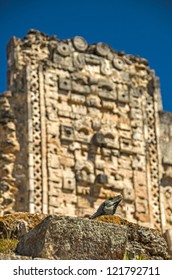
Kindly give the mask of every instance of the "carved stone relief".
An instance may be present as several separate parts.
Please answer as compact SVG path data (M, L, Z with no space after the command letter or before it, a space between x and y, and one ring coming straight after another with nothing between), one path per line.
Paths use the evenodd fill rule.
M49 37L40 32L31 30L23 40L13 39L8 50L10 88L15 92L20 90L21 84L26 86L21 91L27 102L27 109L21 122L24 126L28 118L28 142L26 143L28 156L28 187L32 211L55 213L64 215L90 215L104 198L120 194L124 196L123 204L118 210L121 215L136 222L161 229L162 215L160 209L160 191L159 186L160 178L159 159L160 161L157 122L157 100L155 90L151 85L154 74L143 59L112 50L110 46L103 43L89 45L84 38L77 36L72 39L64 40L59 40L54 37ZM171 183L167 184L162 180L163 189L161 193L166 205L164 212L167 219L166 224L171 225L170 215L171 211L171 194L170 189ZM8 163L5 168L1 167L0 174L12 181L11 171L15 161L11 152L9 157L1 156ZM9 134L8 141L11 146L16 136L13 121L8 126ZM169 166L169 157L164 155L163 162ZM164 141L171 143L167 134ZM163 173L168 174L164 166ZM20 77L19 82L17 82L15 77ZM1 133L0 139L6 137ZM167 178L165 174L163 178Z

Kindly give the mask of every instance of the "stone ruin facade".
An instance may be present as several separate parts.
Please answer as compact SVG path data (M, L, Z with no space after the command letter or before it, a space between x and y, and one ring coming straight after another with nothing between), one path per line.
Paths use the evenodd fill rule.
M172 228L172 113L163 112L162 108L159 81L145 59L113 50L110 46L100 43L89 45L84 38L77 36L72 39L60 40L53 36L49 37L38 31L30 30L24 39L12 38L7 47L8 69L7 77L8 91L0 96L0 215L17 211L41 212L52 214L76 216L90 216L105 199L119 194L123 194L123 201L116 212L132 222L158 229L164 232Z

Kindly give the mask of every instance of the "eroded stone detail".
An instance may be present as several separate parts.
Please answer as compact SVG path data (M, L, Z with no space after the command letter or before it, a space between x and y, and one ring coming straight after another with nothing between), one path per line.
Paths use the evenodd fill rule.
M2 95L0 95L0 205L1 203L0 212L1 216L9 213L14 210L15 204L15 198L17 191L16 185L16 181L13 173L16 156L16 154L19 150L19 144L16 137L15 117L11 109L10 102L11 97L12 97L10 92L6 92Z

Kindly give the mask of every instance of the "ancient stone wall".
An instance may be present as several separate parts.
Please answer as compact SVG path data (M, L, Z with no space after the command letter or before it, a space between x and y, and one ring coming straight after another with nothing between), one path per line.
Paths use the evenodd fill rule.
M160 143L162 158L161 157L162 171L161 185L162 201L162 210L163 208L162 215L163 221L164 227L163 225L164 230L169 229L172 227L172 113L162 112L160 114Z
M17 140L16 135L15 117L11 108L10 104L10 100L12 97L10 92L6 92L2 95L0 95L0 206L0 214L1 216L5 214L11 213L14 209L15 205L15 201L17 190L15 185L16 181L14 175L14 165L16 157L16 154L19 150L19 144Z
M124 199L117 212L129 220L143 225L161 229L165 227L163 202L164 197L159 184L162 172L160 138L159 112L162 108L160 92L158 80L155 76L154 71L150 70L147 61L144 59L112 50L110 46L102 43L89 45L84 38L78 36L68 40L59 40L55 37L49 37L39 31L31 30L23 40L12 38L7 48L8 62L8 85L12 93L11 107L16 119L16 133L20 146L20 151L16 157L14 174L19 191L16 201L16 210L75 216L83 216L92 214L99 204L107 198L121 193Z

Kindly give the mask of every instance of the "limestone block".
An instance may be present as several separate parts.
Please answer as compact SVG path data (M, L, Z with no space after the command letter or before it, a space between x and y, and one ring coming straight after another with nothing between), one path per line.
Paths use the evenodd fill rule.
M88 66L93 66L100 65L101 61L101 58L100 58L93 54L85 54L85 60L88 65L87 64L85 68L88 70L92 69L91 68L91 67Z
M119 180L126 178L130 179L133 178L133 171L132 170L119 168L116 173L116 179L119 178Z
M140 99L131 97L130 99L131 99L132 108L140 109L142 107L142 103Z
M50 206L53 206L57 208L60 208L59 197L57 196L49 196L49 201L48 202Z
M125 187L123 191L123 194L124 200L132 202L136 201L135 200L135 195L133 187L131 181L127 180L125 180Z
M93 200L92 196L88 196L82 197L84 196L78 196L77 199L77 207L82 208L86 208L86 209L90 208L93 202Z
M133 153L137 154L141 154L144 155L145 153L145 148L146 144L145 141L142 141L133 139L132 144L133 142Z
M124 207L123 206L125 214L125 218L128 218L126 219L133 223L134 221L136 224L137 220L135 218L135 214L136 208L135 210L135 205L129 201L128 203L126 200ZM119 206L117 209L118 211Z
M128 89L127 85L118 84L117 87L117 92L118 100L121 102L128 103L129 101L129 96Z
M132 166L134 170L140 170L145 171L146 167L145 157L144 155L140 155L138 154L134 156L133 159Z
M117 170L118 166L118 160L116 156L111 156L112 164L114 169Z
M107 90L105 86L105 88L102 86L98 88L100 89L98 93L98 94L100 98L109 100L114 101L117 99L116 92L112 89L114 88L107 88Z
M132 154L133 153L132 148L133 148L131 139L127 139L127 138L120 137L119 139L121 152Z
M122 191L124 188L124 182L123 181L119 181L118 179L118 181L114 180L114 177L110 177L112 176L108 177L109 185L113 186L112 187L112 190L117 191Z
M57 210L59 214L67 215L65 213L65 210L69 209L72 205L76 204L76 195L75 195L71 193L66 193L66 192L64 193L59 193L59 196L50 196L49 199L49 203L50 205L55 207Z
M60 167L59 158L59 156L55 154L48 154L48 166L52 168L55 168L56 169Z
M85 104L85 101L86 97L82 95L72 93L70 96L70 101L71 103L80 104Z
M75 161L73 156L67 156L63 155L59 157L59 161L61 166L67 167L71 167L71 168L75 166Z
M83 93L81 94L86 94L90 93L90 87L88 85L84 85L77 83L79 82L73 81L72 82L72 92Z
M59 177L62 177L62 170L60 169L54 169L49 167L48 170L49 177L51 181L55 182L59 182Z
M61 153L59 152L62 152L62 148L61 148L59 143L51 143L47 145L48 150L47 148L48 152L48 153L55 154L57 155Z
M50 182L49 186L48 195L49 199L51 200L50 196L51 197L59 197L61 193L61 188L59 188L58 184L57 184L54 182ZM61 182L62 184L62 179Z
M104 161L100 159L100 157L98 154L96 157L95 164L95 168L99 170L103 170L104 168Z
M47 95L45 99L45 104L47 108L48 111L51 111L52 107L54 110L56 109L57 101L53 99L48 97ZM48 108L49 107L51 108Z
M49 176L48 184L49 186L49 194L52 195L50 194L55 195L57 193L58 195L58 189L62 189L62 172L60 173L61 177L56 177L56 181L55 182L51 180L51 177Z
M141 120L143 118L141 109L133 108L131 108L131 111L130 116L132 120Z
M61 115L61 110L63 112L67 111L66 112L70 113L72 110L70 104L69 106L65 100L63 101L62 99L61 102L57 104L58 112L59 115ZM66 115L64 114L64 116L68 116Z
M118 128L120 128L122 130L129 130L130 132L131 128L130 119L123 116L120 116L120 117L118 121Z
M96 118L101 119L102 117L102 113L99 109L91 107L88 107L87 112L88 110L88 114L89 114L91 118Z
M56 135L59 136L59 122L47 122L47 133L52 135Z
M148 201L144 199L142 199L136 198L135 204L136 206L136 212L137 210L136 214L136 217L140 219L140 216L138 215L142 214L142 218L144 213L147 217L147 215L149 210L148 209Z
M64 117L68 118L72 117L72 115L71 110L66 109L68 110L63 110L66 108L61 107L64 109L61 110L60 108L58 111L58 116L60 117ZM67 107L68 109L68 106Z
M87 151L81 150L82 149L78 150L75 150L74 155L75 160L80 159L82 161L86 161L88 159L88 155Z
M80 115L87 115L87 107L83 106L84 105L73 104L71 105L72 109L72 113L74 113L70 116L77 115L75 114Z
M100 199L101 198L106 199L111 198L115 196L116 196L116 192L115 192L112 190L103 188L102 186L99 191L98 187L97 190L94 188L93 194L96 198L98 195Z
M121 152L117 149L112 149L111 152L113 156L118 157L119 157L120 153Z
M105 59L101 61L100 68L100 73L107 76L111 75L113 70L112 71L111 63L107 60Z
M54 109L51 107L47 107L46 110L46 115L49 121L52 121L57 122L58 120L58 113L57 108L55 109L54 107Z
M131 169L131 156L125 155L121 155L118 160L118 164L120 168L129 169Z
M130 131L128 130L129 131L120 129L119 132L120 137L130 139L132 138L131 133L131 129Z
M73 141L74 139L74 131L72 127L63 125L60 125L61 140Z
M75 174L72 172L70 168L65 168L67 169L63 170L63 190L70 191L75 191L76 187L76 185Z
M134 140L142 141L143 143L144 139L143 130L141 128L137 127L136 129L133 129L133 135L132 136Z
M146 172L136 171L134 171L134 183L136 190L138 186L142 186L145 187L146 185L147 178L146 177Z
M107 133L104 135L105 141L105 146L110 149L119 148L119 141L118 137L115 132L116 131L112 130L113 132L114 133L110 132L112 133Z
M69 147L69 151L74 152L76 150L81 150L81 144L77 142L74 142L70 144Z
M88 133L88 130L82 129L78 132L75 132L75 139L79 142L89 144L91 140L91 135L86 134Z
M45 85L45 94L47 98L52 99L56 101L58 100L57 89L55 88L50 88L49 86Z
M102 108L112 111L114 110L114 103L110 101L104 100L102 100Z
M101 101L99 97L95 95L88 95L86 98L86 102L87 106L92 107L100 108L101 106Z
M86 166L80 169L80 170L76 172L76 178L77 182L90 183L94 183L95 179L95 177L93 173L90 173L89 169Z
M77 194L80 195L90 195L90 187L88 186L83 186L78 184L78 181L77 184Z
M110 162L111 158L111 149L103 148L101 148L101 153L103 160L107 160L108 161L109 160Z
M136 196L142 199L148 199L148 195L147 188L146 186L141 186L137 184L136 185L135 190Z
M76 69L81 70L84 68L85 64L85 58L84 54L78 53L73 53L73 65Z
M114 157L111 161L103 162L103 165L105 173L109 175L114 173L114 175L116 171L118 166L118 162L117 158Z
M59 77L59 81L58 79L59 85L59 89L66 90L67 91L71 91L72 87L71 82L72 81L68 78Z

